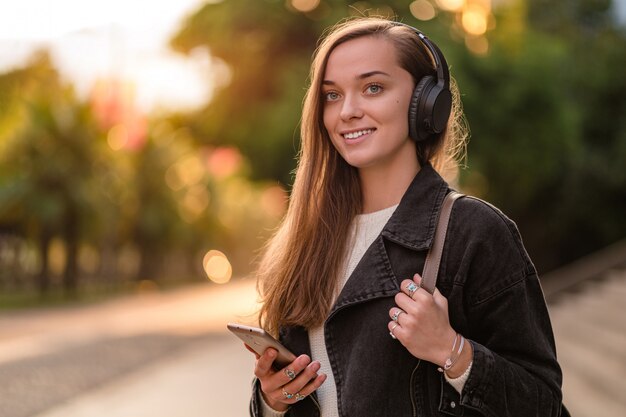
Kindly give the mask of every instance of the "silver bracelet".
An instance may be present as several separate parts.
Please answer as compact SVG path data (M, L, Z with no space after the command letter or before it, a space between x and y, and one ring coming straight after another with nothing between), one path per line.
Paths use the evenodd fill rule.
M451 368L459 359L463 349L465 342L465 338L461 335L458 332L455 337L454 343L451 350L451 354L449 358L447 358L442 369L442 367L438 367L438 371L443 373ZM460 341L458 350L455 352L454 350L457 344L457 340L460 336Z

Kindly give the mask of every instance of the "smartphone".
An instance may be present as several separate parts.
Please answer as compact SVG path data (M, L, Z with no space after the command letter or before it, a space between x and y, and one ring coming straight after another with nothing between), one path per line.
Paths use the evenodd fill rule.
M268 333L261 328L253 327L235 323L228 323L227 328L247 345L260 355L264 353L266 349L270 347L275 349L279 352L274 362L274 366L276 369L280 369L286 366L295 360L296 356Z

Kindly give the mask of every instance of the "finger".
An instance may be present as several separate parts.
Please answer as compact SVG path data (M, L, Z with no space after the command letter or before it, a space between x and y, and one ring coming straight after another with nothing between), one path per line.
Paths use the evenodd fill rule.
M391 321L397 322L399 323L401 315L406 313L405 311L398 307L394 307L389 310L389 317L393 320Z
M327 374L320 374L313 380L303 387L294 398L296 402L305 398L316 390L325 382L327 378Z
M310 364L311 360L308 355L301 355L281 371L275 372L271 375L267 375L263 378L259 378L261 382L262 391L277 401L281 401L284 400L282 390L291 381L284 369L289 369L298 375ZM291 388L295 386L296 390L288 391L293 393L300 389L307 381L302 382L303 377L299 381L298 385L291 385Z
M268 348L258 359L256 362L255 369L254 373L257 378L261 379L266 377L273 373L272 365L277 356L277 351L272 348Z
M258 360L260 357L260 355L249 346L248 345L244 343L245 348L255 355L256 359Z
M321 367L319 361L314 361L307 365L298 375L295 379L284 386L289 392L297 392L302 390L311 380L315 379L318 375L317 373Z
M319 362L315 362L311 363L311 358L307 355L302 355L297 358L290 364L283 368L281 371L280 386L284 385L292 381L298 377L304 370L308 369L315 363L317 363L317 369L319 369ZM315 370L314 375L316 375L317 370Z
M395 339L397 339L397 332L401 330L402 326L398 323L393 321L389 321L391 322L388 322L388 326L389 336Z
M412 299L414 298L414 294L419 290L419 286L412 280L410 279L406 279L401 282L401 291L410 298Z
M313 380L315 380L318 376L317 372L318 372L321 366L317 360L308 364L305 368L300 370L297 377L292 381L288 379L288 383L276 386L271 395L275 400L291 404L291 403L295 402L295 393L299 392ZM290 365L297 369L299 365L295 363L302 358L308 359L308 356L303 355Z
M413 277L413 281L419 286L421 287L422 282L422 278L420 274L416 273L415 273Z

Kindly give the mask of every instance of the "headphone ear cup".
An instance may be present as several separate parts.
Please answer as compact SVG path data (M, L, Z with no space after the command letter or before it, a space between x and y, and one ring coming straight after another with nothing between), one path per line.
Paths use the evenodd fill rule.
M432 76L425 76L417 83L412 95L409 107L409 135L413 140L417 142L425 140L429 138L431 134L424 125L425 118L429 118L424 112L424 108L430 91L436 84L436 79Z

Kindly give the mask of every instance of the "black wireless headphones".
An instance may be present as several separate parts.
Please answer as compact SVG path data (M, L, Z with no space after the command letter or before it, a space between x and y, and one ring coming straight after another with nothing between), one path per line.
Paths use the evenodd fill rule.
M422 42L430 52L435 62L437 78L427 75L418 81L411 98L409 109L409 136L417 142L425 141L442 132L445 128L451 112L452 98L450 90L450 76L446 60L439 48L420 31L412 26L398 22L393 22L394 25L407 27L416 33Z

